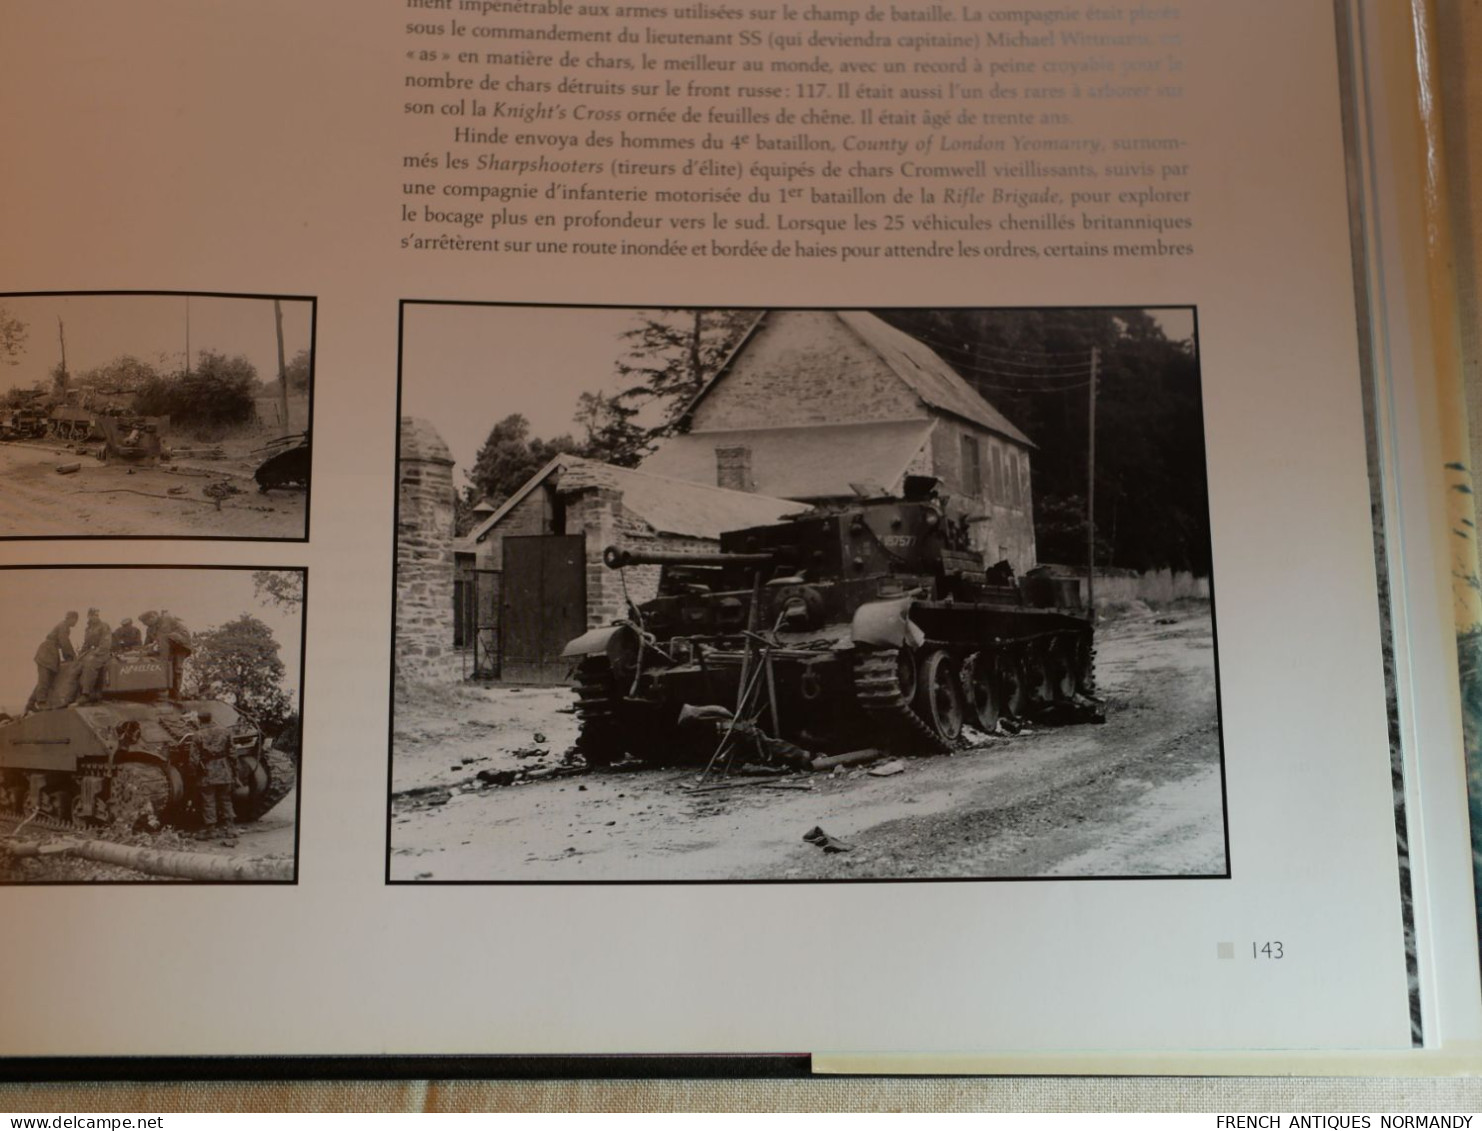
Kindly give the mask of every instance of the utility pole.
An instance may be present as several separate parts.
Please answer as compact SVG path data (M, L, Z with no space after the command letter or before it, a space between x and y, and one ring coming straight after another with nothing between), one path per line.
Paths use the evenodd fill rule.
M282 428L285 435L291 431L289 420L289 401L288 380L286 371L282 313L280 299L273 300L277 340L278 369L281 390Z
M1095 462L1096 408L1096 391L1099 363L1099 346L1091 349L1090 366L1088 428L1088 459L1087 546L1088 560L1087 592L1090 617L1094 624L1095 618L1095 583L1094 578L1095 562Z
M59 338L61 353L61 371L60 378L56 383L58 393L65 395L69 384L65 351L64 323L58 315Z

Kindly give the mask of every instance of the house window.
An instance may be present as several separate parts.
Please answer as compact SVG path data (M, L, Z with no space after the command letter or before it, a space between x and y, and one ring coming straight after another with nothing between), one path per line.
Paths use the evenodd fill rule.
M961 437L962 461L962 478L965 492L977 498L983 494L981 451L977 437L964 433Z
M719 447L715 449L717 464L717 485L723 488L754 493L755 487L752 471L751 448L743 446L735 447Z

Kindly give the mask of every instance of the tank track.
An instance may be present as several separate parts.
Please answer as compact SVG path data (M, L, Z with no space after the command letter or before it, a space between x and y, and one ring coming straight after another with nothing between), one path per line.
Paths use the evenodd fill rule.
M96 834L100 829L127 820L144 816L146 807L155 818L167 807L170 793L168 779L157 767L141 763L119 763L115 768L109 803L110 820L103 822L79 822L42 813L29 816L21 809L13 806L0 809L0 819L30 828L85 835Z
M0 809L0 821L12 826L9 831L13 833L23 825L27 829L41 829L58 832L83 834L96 831L96 827L82 826L70 821L60 819L41 814L37 814L27 821L24 815L11 808Z
M618 711L621 700L606 657L588 656L579 663L575 676L576 712L580 725L577 748L589 765L595 767L606 766L621 759L626 752Z
M269 749L262 754L269 776L268 788L258 797L234 805L238 820L247 822L259 820L293 789L296 775L291 758L276 749Z
M889 736L892 747L906 746L913 750L924 749L937 753L948 753L958 748L958 744L946 739L916 713L907 700L900 685L898 670L899 649L857 651L854 674L856 698L867 715Z

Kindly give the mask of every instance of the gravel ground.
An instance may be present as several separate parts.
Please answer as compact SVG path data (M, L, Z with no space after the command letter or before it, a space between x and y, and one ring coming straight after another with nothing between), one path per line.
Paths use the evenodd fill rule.
M267 495L259 494L252 476L260 457L247 454L253 440L226 444L227 457L219 460L177 460L152 468L133 468L96 459L97 444L82 445L81 452L58 442L18 441L0 444L0 537L83 535L161 535L205 537L301 538L306 530L306 493L302 490L276 490ZM240 491L223 499L220 510L201 491L212 483L226 483ZM78 462L78 473L58 475L56 466Z
M1101 626L1098 643L1098 687L1108 704L1108 722L1033 729L1017 736L983 738L975 748L955 755L905 759L903 772L881 778L863 768L759 780L716 791L694 792L695 771L573 772L563 757L577 734L569 690L456 687L419 690L398 699L393 768L391 876L393 880L584 881L607 880L771 880L1225 874L1225 845L1211 622L1207 604L1156 613L1139 607ZM828 853L802 839L815 826L850 846L848 851Z

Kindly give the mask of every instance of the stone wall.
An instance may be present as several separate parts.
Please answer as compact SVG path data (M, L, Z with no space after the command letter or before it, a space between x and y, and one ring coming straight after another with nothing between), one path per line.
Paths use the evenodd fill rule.
M557 478L553 476L544 483L536 487L508 512L474 545L478 569L503 571L503 539L508 536L523 536L565 533L565 529L557 529L552 501L552 484Z
M918 397L832 313L824 311L772 311L731 367L730 371L697 406L691 425L692 432L773 427L785 423L791 426L925 418L928 414Z
M656 596L662 567L655 565L630 566L621 571L610 570L602 563L603 548L612 545L628 549L656 549L673 552L705 552L719 549L717 540L657 534L645 521L625 508L621 490L604 486L592 486L562 493L567 503L567 531L585 533L587 627L600 627L627 616L627 599L639 605Z
M396 678L398 683L409 680L445 681L458 678L461 668L454 646L454 490L453 461L449 449L430 423L406 416L401 419L397 525L396 626Z

